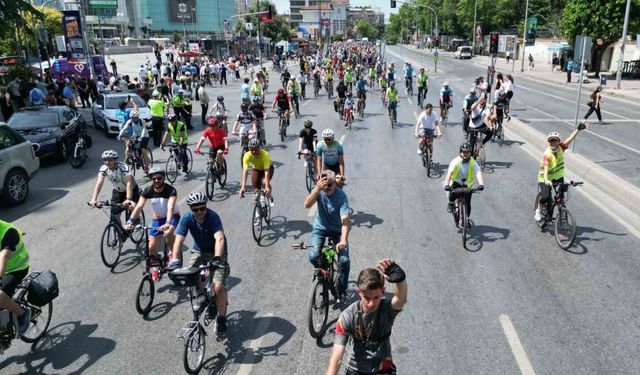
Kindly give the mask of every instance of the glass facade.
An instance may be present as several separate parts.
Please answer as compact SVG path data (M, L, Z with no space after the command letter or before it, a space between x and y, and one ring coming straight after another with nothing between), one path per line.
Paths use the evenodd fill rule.
M222 32L224 20L237 13L236 12L235 0L138 0L140 5L140 18L152 20L148 28L154 32L170 32L175 31L182 32L184 27L187 33L196 31L201 32ZM187 10L180 14L174 14L176 9ZM174 13L169 11L174 9Z

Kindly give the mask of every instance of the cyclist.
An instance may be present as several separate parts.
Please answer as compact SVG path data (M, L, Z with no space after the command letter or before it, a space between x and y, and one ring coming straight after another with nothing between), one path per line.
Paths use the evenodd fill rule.
M464 97L462 111L463 109L463 132L468 140L469 133L468 131L469 127L471 108L474 103L479 100L476 94L476 87L471 87L468 95Z
M176 206L177 196L177 190L172 186L165 183L166 174L164 170L154 166L149 172L149 177L152 182L152 184L143 190L136 206L127 222L126 229L131 230L139 218L140 213L144 208L146 202L150 201L153 209L153 213L151 227L157 227L160 229L152 229L148 231L149 241L149 255L151 258L151 272L153 281L157 282L159 278L159 272L160 260L157 254L160 243L158 237L161 235L165 237L167 248L172 250L175 238L174 231L180 219L180 208Z
M178 121L176 114L170 114L167 118L169 122L161 143L161 149L165 152L165 144L168 138L170 137L173 144L178 147L178 154L182 167L183 171L185 174L184 178L187 179L189 159L187 154L188 138L188 132L185 125L182 121Z
M510 118L508 110L509 102L507 95L505 91L501 89L497 93L497 97L493 104L492 109L492 113L500 122L505 116L509 120Z
M292 76L287 86L287 92L291 98L293 103L295 107L295 112L298 116L300 114L299 107L299 96L301 92L301 87L299 83L297 82L296 77Z
M302 70L298 76L297 75L297 80L300 86L300 93L303 100L306 98L306 86L309 79L308 76L308 72L302 72Z
M313 73L314 89L314 93L316 89L317 90L320 91L321 85L321 72L319 68L316 68Z
M283 73L282 71L280 80L281 78L282 86L283 88L287 88L288 82L291 77L291 75L287 68L285 66Z
M212 106L207 115L207 117L211 117L214 115L220 123L220 126L224 127L227 132L227 121L228 111L224 102L224 96L218 96L216 103Z
M394 81L395 79L395 63L391 63L388 69L387 70L387 81Z
M539 222L546 214L547 206L551 197L551 186L560 183L564 183L564 153L570 144L574 141L580 130L586 129L586 122L581 122L575 130L571 133L569 137L562 141L558 132L550 132L547 137L548 146L543 155L540 164L538 176L538 187L541 197L535 212L534 219Z
M111 201L112 204L122 204L126 207L133 208L138 200L140 195L140 190L133 176L132 171L125 163L118 161L118 152L114 150L105 150L102 154L102 159L105 164L100 167L96 182L91 199L89 203L93 209L96 207L98 197L103 186L105 179L111 182L113 187ZM111 214L120 222L120 213L126 209L115 206L111 206Z
M129 154L130 147L134 146L136 145L131 145L131 138L135 137L138 139L140 147L140 152L144 165L143 169L147 174L149 166L149 161L148 146L149 138L147 125L145 120L140 119L139 111L132 111L130 114L130 118L121 129L117 139L122 139L125 133L126 133L130 127L132 131L132 136L125 144L125 155Z
M338 85L336 88L337 98L335 102L334 103L335 108L339 114L339 115L342 120L343 116L344 108L344 103L346 100L347 87L344 81L340 80Z
M250 98L254 98L258 97L261 101L262 100L264 99L263 95L264 95L263 91L263 87L258 78L254 78L254 82L249 91Z
M316 267L321 267L320 253L327 238L331 239L335 245L335 249L338 253L338 260L341 267L337 289L339 302L344 300L348 286L348 278L350 269L349 250L348 243L350 228L350 216L347 196L342 189L338 189L335 174L332 170L324 170L316 186L306 198L303 205L307 210L317 203L317 207L312 234L312 245L309 249L309 261Z
M353 81L354 77L353 73L351 69L347 69L344 75L344 79L347 87L350 92L352 91L353 87Z
M343 145L338 141L334 140L334 131L331 129L323 129L322 134L323 142L318 143L315 152L316 150L316 169L317 173L323 170L328 169L334 172L338 177L338 183L341 183L345 175L344 150ZM317 175L317 179L321 178Z
M404 72L405 84L406 88L409 88L412 83L413 79L413 67L412 67L410 62L406 61L408 62L405 62Z
M471 144L464 142L459 149L459 156L453 159L449 165L445 181L445 190L450 192L449 197L448 212L452 212L454 207L454 201L462 194L464 194L467 217L470 217L471 209L471 193L457 193L451 190L461 187L470 189L474 187L474 179L477 179L478 183L477 189L481 191L484 189L483 181L483 177L479 166L471 155L473 149ZM458 225L459 218L456 218L456 225Z
M0 309L5 309L10 311L17 319L18 324L17 331L18 336L24 334L28 329L30 324L31 314L30 308L24 309L13 300L12 297L17 287L28 274L30 264L28 251L23 241L22 232L13 225L6 221L0 220Z
M241 102L244 103L249 103L250 101L250 93L249 78L244 78L243 83L240 88L241 94Z
M329 94L333 92L333 72L332 68L328 67L325 76L326 81L326 85L327 91Z
M286 94L284 89L280 88L277 93L273 100L272 106L271 108L272 112L276 112L275 110L277 106L278 117L284 116L287 126L289 123L289 115L293 108L292 101L290 96Z
M441 137L442 133L439 123L438 115L433 111L433 107L431 103L427 103L423 112L419 116L417 120L414 135L418 140L418 146L423 142L423 137L434 137L435 130L437 130L437 134L435 134L436 139L437 138ZM417 153L421 154L420 146Z
M301 130L299 136L299 141L298 158L300 158L300 154L303 149L307 150L311 153L315 152L317 144L317 133L316 129L313 129L313 122L307 119L304 123L304 129Z
M266 145L266 140L265 133L264 122L267 117L266 111L264 106L261 102L259 97L255 96L252 99L252 103L249 107L249 112L250 110L256 119L258 134L260 140L262 145Z
M489 141L493 135L493 125L489 123L489 126L485 123L487 116L490 115L490 110L486 106L486 101L485 97L480 97L471 107L469 128L470 136L470 144L475 151L476 135L477 131L486 135L482 141L483 146Z
M152 99L150 99L148 103L152 116L152 120L153 138L154 146L160 146L161 142L161 136L164 130L164 120L165 114L167 110L167 103L161 98L161 94L158 90L154 90L152 94Z
M273 203L271 181L274 174L274 168L269 153L265 150L260 148L260 142L256 139L249 140L249 151L244 155L242 160L243 168L241 184L241 188L239 193L241 198L244 197L246 190L246 182L250 163L253 167L251 180L254 191L257 191L263 188L266 196L270 197Z
M195 148L195 153L200 155L200 148L205 140L205 139L209 139L209 160L217 159L220 165L223 165L223 161L224 157L222 155L228 154L228 147L227 132L220 125L219 121L215 118L211 118L207 121L209 126L203 133ZM218 151L222 151L222 154L219 154Z
M439 103L440 105L440 117L443 118L444 116L445 106L447 106L447 109L453 107L453 90L449 86L449 82L445 81L440 91Z
M355 104L355 102L353 98L353 95L350 91L347 95L347 98L344 103L343 117L345 120L345 122L344 126L347 127L349 118L353 121L353 115Z
M428 77L426 73L424 68L420 68L420 71L418 76L417 77L418 96L419 100L419 107L422 103L422 102L426 97L428 90Z
M375 86L376 74L376 69L372 64L369 69L369 85L373 90L374 84Z
M200 267L210 261L217 263L218 267L211 277L215 294L217 310L216 327L216 333L224 333L226 329L227 292L225 286L225 282L230 270L228 266L228 251L227 242L222 223L218 214L206 206L208 200L205 192L196 192L188 195L186 201L190 210L181 217L175 232L176 236L172 250L172 260L169 266L170 270L181 266L182 247L189 232L194 240L189 263L189 267ZM203 285L199 278L196 290L198 294L203 293ZM195 304L199 310L199 301Z
M398 264L389 259L383 259L377 262L377 268L368 268L361 271L357 279L357 290L360 300L353 303L342 312L336 324L334 345L326 375L337 375L348 342L352 340L353 346L347 368L347 374L396 374L396 368L393 362L390 337L396 316L401 312L407 300L407 293L406 274ZM393 297L389 300L384 297L385 291L385 280L396 285Z
M366 106L366 86L368 85L364 77L361 77L357 80L356 85L356 94L358 99L362 99L363 106L363 110Z
M385 99L386 104L387 102L388 110L393 110L397 108L397 105L399 97L398 89L395 87L395 83L394 81L390 81L389 84L389 88L386 90ZM394 122L397 122L397 111L394 111Z
M250 133L257 134L257 128L255 116L248 110L249 107L247 103L241 103L241 110L238 114L234 123L232 130L232 134L236 135L240 134L242 146L246 145L249 138ZM238 125L240 125L240 132L237 131Z
M388 82L384 74L380 76L379 83L379 84L381 92L381 95L383 99L384 100L386 96L386 92L388 87Z

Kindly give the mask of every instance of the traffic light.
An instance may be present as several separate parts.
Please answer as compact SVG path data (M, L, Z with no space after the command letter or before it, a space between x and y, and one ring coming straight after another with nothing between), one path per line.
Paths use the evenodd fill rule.
M392 8L396 8L396 0L390 0L390 7Z
M490 37L489 50L490 54L496 54L498 53L499 33L497 32L492 32L490 33Z
M273 22L273 13L274 13L272 5L268 5L268 9L267 9L266 13L262 13L260 16L262 22Z

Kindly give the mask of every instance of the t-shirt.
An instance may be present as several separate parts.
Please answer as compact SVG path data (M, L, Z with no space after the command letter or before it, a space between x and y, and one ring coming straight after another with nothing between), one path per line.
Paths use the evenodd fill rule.
M443 87L440 92L440 97L441 95L442 102L446 103L450 101L451 100L453 95L453 92L450 87L446 89Z
M114 170L109 169L106 165L102 165L99 170L99 176L103 176L112 183L114 190L121 192L125 192L127 183L125 178L128 176L133 176L132 172L126 164L122 162L119 162ZM136 184L134 178L133 183L135 187Z
M247 170L250 163L255 170L265 171L269 169L272 165L270 156L266 150L260 149L257 155L253 155L251 151L246 152L243 158L242 162L243 166L243 170Z
M391 302L383 298L377 312L363 313L360 307L360 301L355 302L342 312L336 326L334 343L345 346L351 337L353 341L353 349L349 358L348 369L364 373L375 373L380 370L389 368L393 365L390 340L388 336L391 332L396 317L399 312L393 309ZM371 332L368 336L370 326ZM367 336L369 339L367 344Z
M176 189L172 186L165 183L162 191L158 192L154 190L153 186L149 186L142 191L141 197L145 198L151 202L153 210L155 216L159 218L166 218L167 214L169 199L172 197L177 197L177 193ZM179 214L179 206L176 204L174 207L174 214Z
M224 146L224 141L227 137L227 133L224 128L220 127L216 130L210 127L202 133L202 138L208 138L211 148L216 148Z
M317 131L314 129L310 129L310 133L307 133L306 129L302 129L299 134L299 138L302 138L303 142L303 144L306 148L307 149L313 151L314 147L313 143L317 138Z
M238 114L236 119L239 121L240 125L240 133L244 134L248 132L252 129L253 123L255 119L254 115L249 111L245 112L241 112Z
M241 89L241 97L245 99L248 99L249 97L249 92L250 88L248 84L242 84Z
M493 105L496 107L496 112L498 116L499 117L503 117L503 112L504 108L508 103L506 97L503 99L497 99L494 103Z
M203 221L198 223L198 221L193 213L189 211L182 216L176 228L175 233L178 235L185 236L190 232L194 240L193 252L213 254L215 250L215 240L214 235L218 232L224 231L219 215L210 209L207 209ZM223 260L227 258L227 249L226 242L223 256Z
M338 163L340 159L339 159L344 153L343 145L339 142L334 140L329 147L324 141L317 144L316 155L319 157L324 156L324 165L334 165Z
M249 109L257 119L260 119L264 118L264 111L265 109L263 105L259 103L254 103L249 106Z
M481 127L484 123L485 118L489 113L489 109L485 106L483 109L479 106L477 107L471 111L471 121L469 125L472 128L477 128Z
M337 85L336 91L338 95L339 98L346 98L346 93L347 89L346 85L339 85L338 87Z
M0 250L7 249L11 251L15 251L19 243L20 239L18 231L14 228L9 228L5 233L2 239L0 246Z
M289 109L289 102L291 99L289 95L285 95L279 96L281 95L276 94L274 101L276 102L276 106L281 109L285 110Z
M317 201L317 210L314 223L314 228L316 229L340 232L342 225L342 217L349 216L348 198L342 189L335 188L333 193L330 197L324 190L320 191Z
M436 128L437 123L438 125L438 117L435 111L432 110L431 114L430 115L425 112L427 111L424 111L420 114L418 118L418 119L419 124L420 122L419 129L423 130L427 130L431 132L433 132Z

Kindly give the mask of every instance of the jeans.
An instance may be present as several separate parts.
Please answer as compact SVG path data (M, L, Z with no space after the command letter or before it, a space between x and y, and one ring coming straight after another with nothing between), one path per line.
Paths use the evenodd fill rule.
M202 108L201 119L202 125L206 125L207 124L206 119L206 115L208 111L208 108L209 104L207 103L201 103L201 110Z
M153 118L152 116L152 126L153 132L152 134L153 138L153 142L156 147L160 146L164 129L164 121L163 117L158 117L154 116Z
M340 241L341 231L331 231L319 229L314 227L311 238L312 246L309 250L309 261L316 267L316 261L320 254L326 239L330 237L336 246ZM346 291L348 286L348 280L350 269L349 246L347 241L347 247L338 253L338 258L341 268L339 279L338 292L339 294Z

